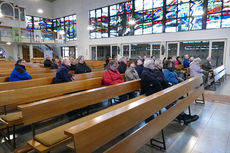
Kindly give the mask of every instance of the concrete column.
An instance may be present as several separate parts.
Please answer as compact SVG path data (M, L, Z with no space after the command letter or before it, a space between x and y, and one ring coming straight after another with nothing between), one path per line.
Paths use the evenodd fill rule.
M31 44L29 46L29 50L30 60L30 62L33 57L33 45Z
M18 45L19 58L22 59L23 59L23 56L22 45Z
M15 61L19 60L18 59L18 45L16 44L14 44L13 48L13 52L12 56Z

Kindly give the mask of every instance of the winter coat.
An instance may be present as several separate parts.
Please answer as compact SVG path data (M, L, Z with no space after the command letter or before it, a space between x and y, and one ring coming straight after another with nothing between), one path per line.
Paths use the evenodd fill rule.
M196 63L198 62L193 62L191 63L190 64L190 75L193 76L203 76L203 68L202 70L200 64Z
M179 83L179 80L177 79L177 75L175 71L171 70L171 71L167 69L163 69L164 76L167 81L173 84L175 84Z
M51 69L58 69L58 64L56 63L52 63L51 65Z
M103 73L103 84L106 85L112 85L124 82L124 80L118 70L114 71L110 69L109 69Z
M183 63L184 67L185 68L189 68L190 62L188 59L184 59Z
M163 88L159 80L158 80L156 75L153 70L148 68L144 68L144 69L141 75L141 94L146 94L146 96L148 96L152 94L162 90Z
M69 73L69 69L66 65L62 64L58 70L56 74L55 81L55 83L59 83L70 82L72 81L71 77L72 79L72 75L73 74Z
M136 70L134 69L136 68L128 67L126 71L125 72L126 81L134 80L139 79L139 76Z
M120 74L126 73L125 72L127 68L127 67L126 63L122 62L121 61L118 67L118 71L120 72Z
M12 82L26 80L30 80L32 79L31 75L27 72L26 73L26 69L24 65L19 65L15 64L15 67L12 72L10 76L9 82Z
M85 63L79 63L76 65L75 74L78 74L91 72L91 68L84 62Z
M138 73L139 77L141 77L142 72L144 68L144 66L142 65L138 65L136 66L136 70Z
M157 68L156 68L152 70L155 74L157 80L160 81L162 88L165 89L169 87L170 87L169 82L165 79L164 74L161 69Z
M44 67L51 67L52 62L50 60L46 59L44 62Z
M75 72L76 66L77 65L72 64L71 63L70 70L74 70Z
M203 64L203 66L204 70L208 71L212 69L212 66L210 62L206 60Z

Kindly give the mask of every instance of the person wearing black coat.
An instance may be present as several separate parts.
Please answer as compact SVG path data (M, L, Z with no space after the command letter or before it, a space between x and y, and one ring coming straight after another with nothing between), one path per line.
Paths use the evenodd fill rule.
M137 64L136 68L135 68L139 76L140 78L142 73L142 72L144 68L143 63L141 59L139 59L137 60Z
M66 58L67 59L63 59L62 64L58 70L56 74L55 81L55 83L59 83L70 82L73 80L75 80L75 77L69 72L70 60Z
M118 67L118 70L120 74L126 73L125 72L127 68L127 61L126 57L122 57L120 61L120 63Z
M51 67L52 61L51 61L49 56L46 56L46 60L44 62L44 67Z
M91 72L91 68L85 63L84 56L79 56L78 59L78 64L76 65L75 74L87 73Z
M56 59L52 59L53 63L51 65L51 69L58 69L58 65L56 61Z

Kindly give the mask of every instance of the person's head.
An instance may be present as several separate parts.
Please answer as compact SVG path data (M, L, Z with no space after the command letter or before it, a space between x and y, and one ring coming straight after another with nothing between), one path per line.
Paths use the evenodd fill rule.
M18 61L17 59L16 65L21 65L25 66L25 60L23 59L19 59Z
M199 64L200 64L201 60L200 58L195 58L193 61Z
M56 59L53 58L52 61L54 64L56 61Z
M189 60L192 62L194 59L194 57L190 57Z
M117 62L115 60L111 60L108 64L108 68L112 70L112 71L116 71L118 66Z
M171 61L174 62L176 61L176 56L173 56Z
M137 65L143 65L143 61L140 59L137 60Z
M121 62L127 63L127 58L125 57L121 57L120 59L120 63Z
M85 61L84 56L79 56L78 59L78 63L84 63Z
M165 56L163 59L163 63L165 63L167 59Z
M167 60L172 61L172 57L168 57Z
M148 56L144 56L144 61L147 57Z
M71 63L69 59L70 58L65 58L62 60L62 64L63 64L69 67L70 65L71 67Z
M164 66L165 69L172 70L172 62L168 60L166 60Z
M156 67L160 69L164 68L163 67L163 63L162 60L158 59L156 59L155 62Z
M136 65L134 60L130 60L128 63L128 67L130 67L135 68L136 66Z
M184 54L184 59L189 59L189 57L187 53L185 56Z
M207 61L210 62L211 61L211 57L207 57Z
M71 64L74 65L76 64L75 60L72 56L70 59Z
M50 56L48 55L46 55L46 59L49 60L50 60Z
M155 62L156 58L155 56L151 56L151 57Z
M145 68L154 69L155 64L153 59L149 58L147 58L146 60L145 58L144 65Z
M181 57L179 56L175 59L180 62L181 61Z

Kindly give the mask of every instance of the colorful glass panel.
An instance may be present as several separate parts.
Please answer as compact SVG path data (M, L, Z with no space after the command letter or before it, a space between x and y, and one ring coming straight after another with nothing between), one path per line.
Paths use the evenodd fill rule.
M169 19L171 20L166 20L166 25L165 32L176 32L177 26L177 20L175 19Z
M176 18L177 16L177 5L172 5L174 6L167 6L166 9L166 17L167 19Z
M198 30L202 29L202 16L198 16L196 17L191 17L189 23L190 23L189 26L189 30Z
M217 13L219 14L212 14L207 16L207 28L206 26L207 29L220 28L221 20L221 13Z
M162 8L157 8L153 9L153 21L160 20L164 19L163 18L163 8L161 7Z
M190 6L190 16L199 16L203 15L204 11L203 10L203 0L198 0L196 1L191 1Z
M230 11L230 0L223 0L223 11Z
M153 0L153 8L162 7L163 7L163 0Z
M147 10L153 8L153 4L152 0L144 0L144 10Z
M33 25L32 16L26 16L26 25L27 29L33 29Z
M143 9L143 0L135 0L135 11L142 11Z
M189 18L179 18L177 22L178 22L177 31L188 31L189 29Z
M222 19L222 28L230 27L230 12L223 12L222 16L223 14Z
M208 0L208 14L211 14L221 12L222 8L222 0Z
M153 33L162 33L163 29L162 21L154 21L153 24Z
M188 17L189 15L189 3L182 3L184 4L179 4L178 7L178 17Z
M177 4L177 0L166 0L166 5L173 5Z

